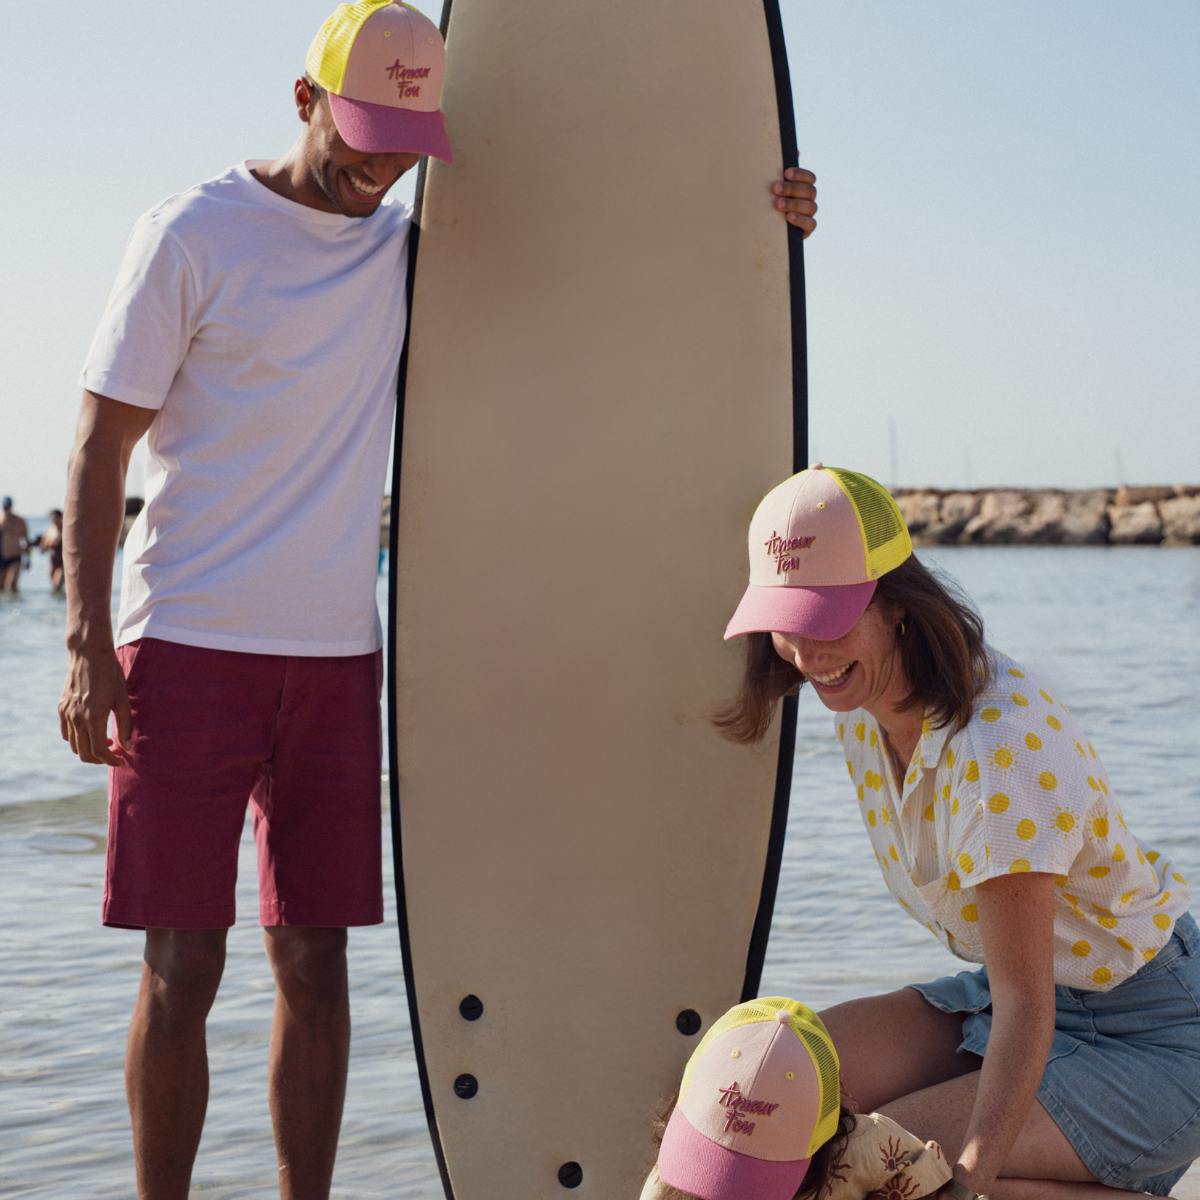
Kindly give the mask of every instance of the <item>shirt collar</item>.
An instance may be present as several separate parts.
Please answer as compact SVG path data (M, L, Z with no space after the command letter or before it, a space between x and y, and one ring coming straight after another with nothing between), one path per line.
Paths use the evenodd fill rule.
M919 762L923 770L935 769L941 758L944 747L952 731L950 721L935 729L930 715L927 711L923 724L921 737L916 749L915 757Z

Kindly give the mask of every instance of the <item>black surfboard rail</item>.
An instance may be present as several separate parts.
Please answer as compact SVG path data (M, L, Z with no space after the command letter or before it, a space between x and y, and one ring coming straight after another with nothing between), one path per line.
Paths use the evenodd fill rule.
M426 1120L446 1200L456 1200L438 1124L423 1045L412 958L403 866L398 750L393 699L389 709L388 744L390 811L398 928L412 1035ZM741 994L744 1001L757 995L771 927L785 839L791 789L797 710L796 697L783 700L775 791L762 886L749 947ZM405 403L414 291L419 254L421 216L428 162L422 158L418 173L415 204L409 239L406 299L408 318L399 371L389 541L388 639L386 673L389 698L397 696L397 656L395 643L397 579L401 567L398 541ZM788 222L786 232L789 271L792 362L793 472L807 465L808 412L807 351L803 232ZM782 167L799 166L792 90L779 0L762 0L769 35L779 120ZM578 1186L574 1163L565 1163L558 1180L565 1189ZM454 0L445 0L440 22L443 38L447 35Z
M742 991L742 1000L750 1000L758 994L776 898L790 802L797 716L797 697L786 697L782 704L780 742L776 778L776 786L762 889L751 939ZM804 469L808 459L808 392L806 310L803 231L788 222L786 229L789 272L792 358L793 473ZM774 74L781 147L781 162L784 168L799 166L794 103L781 13L777 0L762 0L769 37Z

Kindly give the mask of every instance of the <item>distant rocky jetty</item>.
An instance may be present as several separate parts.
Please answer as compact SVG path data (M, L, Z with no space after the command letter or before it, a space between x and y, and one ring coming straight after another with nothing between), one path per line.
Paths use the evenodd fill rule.
M1179 485L1077 490L1053 489L991 489L964 491L929 489L895 489L894 494L915 542L922 544L1186 545L1200 543L1200 486Z
M974 490L894 489L893 493L917 544L1179 545L1200 544L1200 485L1124 486L1113 489L986 489ZM390 497L384 497L380 546L389 546Z

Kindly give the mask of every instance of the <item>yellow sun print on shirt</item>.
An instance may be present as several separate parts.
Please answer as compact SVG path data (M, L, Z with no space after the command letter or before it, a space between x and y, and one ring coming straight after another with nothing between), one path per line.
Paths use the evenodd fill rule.
M990 756L990 760L993 765L999 769L1004 770L1010 769L1013 765L1016 757L1014 751L1009 747L1004 744L995 748Z
M1068 808L1060 807L1055 814L1054 823L1057 830L1064 834L1068 834L1075 828L1076 820L1074 815Z

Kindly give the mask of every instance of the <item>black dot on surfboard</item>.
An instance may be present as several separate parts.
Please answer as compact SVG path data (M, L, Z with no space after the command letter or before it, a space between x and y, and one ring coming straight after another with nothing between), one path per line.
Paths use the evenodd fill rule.
M483 1015L484 1009L483 1003L478 996L471 994L462 999L459 1006L460 1015L467 1021L476 1021Z
M698 1013L690 1009L685 1009L677 1015L675 1023L680 1033L686 1036L693 1036L700 1030L702 1022Z
M564 1164L559 1168L558 1179L563 1188L574 1189L581 1185L583 1177L583 1171L580 1164L572 1161Z
M477 1094L479 1086L477 1078L470 1074L460 1074L454 1082L454 1090L457 1096L463 1099L471 1099Z

